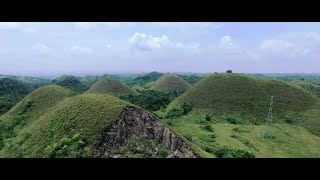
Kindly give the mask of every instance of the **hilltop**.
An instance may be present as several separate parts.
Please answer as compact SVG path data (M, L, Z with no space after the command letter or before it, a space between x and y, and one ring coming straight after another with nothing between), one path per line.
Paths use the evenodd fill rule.
M238 118L247 120L253 123L260 124L265 122L267 116L270 100L270 96L274 95L274 101L273 116L275 122L284 122L296 124L299 124L314 133L320 134L320 122L318 119L320 113L318 109L320 107L318 98L301 88L286 82L269 78L262 78L254 77L242 74L226 73L214 74L207 77L189 89L183 94L174 100L169 106L169 108L176 108L187 102L191 103L193 106L193 113L201 112L219 116L222 115L233 115Z
M144 83L144 84L154 81L158 80L158 79L164 75L163 73L159 73L159 72L154 71L152 72L151 72L145 75L137 77L134 80L137 82Z
M123 83L121 81L114 78L109 77L102 80L101 80L95 84L88 90L85 93L105 94L107 94L115 96L121 96L131 94L136 95L134 94L138 94L137 92L130 87Z
M60 77L57 77L59 78L53 80L53 83L60 86L68 88L76 92L81 93L87 90L88 88L80 82L80 80L73 76L68 75L64 75Z
M182 78L175 74L166 74L156 81L154 86L151 88L152 90L161 91L184 91L188 89L191 85L184 80Z
M36 90L26 97L5 115L0 118L0 136L1 140L0 153L0 157L114 157L120 155L123 157L192 157L207 156L206 153L190 144L182 137L176 134L153 115L142 109L125 101L119 99L113 96L101 94L83 94L79 95L65 88L57 86L48 86Z

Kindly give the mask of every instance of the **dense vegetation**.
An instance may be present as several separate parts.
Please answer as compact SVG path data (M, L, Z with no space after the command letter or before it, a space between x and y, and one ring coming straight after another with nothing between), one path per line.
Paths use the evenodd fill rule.
M9 110L32 90L33 88L32 86L28 84L18 80L10 78L0 78L0 116Z
M203 79L204 77L205 79L205 75L199 75L195 74L187 75L180 75L179 73L178 77L179 76L191 85L193 85L197 83Z
M155 82L155 85L151 88L152 90L161 91L184 91L188 89L191 85L184 80L182 78L175 74L168 74L163 76Z
M132 103L141 107L149 111L156 111L166 107L168 104L181 94L184 92L178 91L162 92L151 90L142 90L144 91L139 91L139 93L138 95L134 95L130 94L131 95L120 96L120 99L122 99Z
M139 85L141 86L146 85L146 84L157 80L164 75L163 73L159 73L159 72L154 71L149 73L148 74L137 77L129 84L134 85Z
M85 93L103 94L107 94L115 96L120 96L132 94L138 94L137 92L127 85L123 83L119 80L114 78L109 77L102 80L101 80L95 84L88 90Z
M60 86L68 88L76 92L81 93L85 92L88 88L80 82L80 80L73 76L68 75L64 75L60 77L57 77L59 78L53 80L53 83Z

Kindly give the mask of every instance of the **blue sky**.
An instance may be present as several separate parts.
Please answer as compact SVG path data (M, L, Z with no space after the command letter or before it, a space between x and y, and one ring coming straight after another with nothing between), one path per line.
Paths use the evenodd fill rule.
M54 76L64 74L82 75L87 74L120 73L131 73L157 71L164 72L222 72L231 68L234 72L253 73L268 73L281 72L285 73L320 72L320 23L294 23L238 22L234 23L230 22L133 22L103 22L99 23L95 22L41 22L37 23L25 22L0 22L0 74L28 75L39 76Z

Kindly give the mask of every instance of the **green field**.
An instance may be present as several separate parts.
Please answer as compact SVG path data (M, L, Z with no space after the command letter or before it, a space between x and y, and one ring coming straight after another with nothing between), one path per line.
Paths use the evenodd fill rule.
M241 149L253 153L257 158L301 158L306 157L310 158L315 157L320 157L320 137L312 134L302 127L293 125L280 123L281 124L276 123L272 129L273 137L264 137L264 134L267 129L264 125L240 124L232 124L228 122L221 123L223 122L216 123L214 120L210 121L206 121L203 115L189 115L174 119L169 119L163 120L177 132L186 138L191 142L214 156L214 151L219 148L226 146L232 149Z

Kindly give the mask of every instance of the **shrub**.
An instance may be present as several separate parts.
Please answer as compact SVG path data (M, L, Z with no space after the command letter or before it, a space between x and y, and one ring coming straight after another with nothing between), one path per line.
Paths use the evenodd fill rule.
M166 124L170 126L173 126L173 123L171 121L167 121Z
M211 125L208 124L201 127L206 131L210 132L214 132L214 130Z
M165 148L161 147L158 153L161 158L166 158L169 154L167 150Z
M216 157L221 158L255 158L255 155L252 153L248 151L240 149L232 149L228 147L224 146L222 147L217 149L214 153Z
M180 109L172 108L174 109L170 109L166 115L165 118L175 118L179 117L183 115L183 111L184 110Z
M193 141L192 136L191 134L188 134L184 136L188 141L192 142Z
M293 124L294 122L293 117L289 115L288 114L285 118L285 122L289 124Z
M229 116L225 117L225 120L230 123L233 124L245 124L245 121L237 117L231 115L227 115Z
M80 134L78 133L76 134L75 134L71 137L67 137L63 138L57 143L54 144L53 147L50 147L50 146L46 148L46 151L48 151L51 158L67 158L71 157L72 158L87 157L89 152L89 148L87 145L86 139Z
M236 127L232 129L234 132L241 133L246 133L251 132L249 130L240 128L238 127Z
M207 121L211 121L211 117L210 116L206 114L205 117L206 122Z
M193 105L191 103L187 102L185 103L183 103L181 107L182 111L183 109L183 114L186 115L187 114L193 109Z

